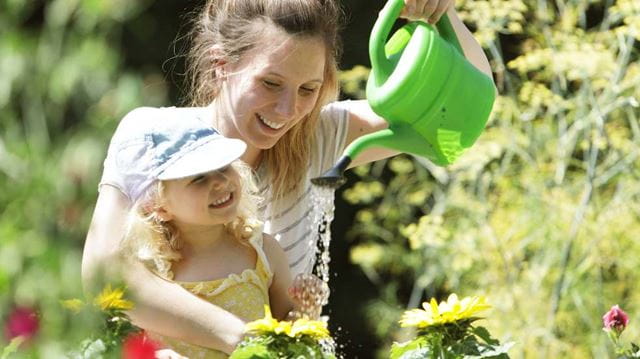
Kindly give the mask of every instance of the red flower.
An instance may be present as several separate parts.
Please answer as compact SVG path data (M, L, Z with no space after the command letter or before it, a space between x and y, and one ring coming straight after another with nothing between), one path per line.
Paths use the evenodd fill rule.
M155 353L159 347L157 343L147 337L143 332L133 334L129 335L125 340L123 344L123 350L122 355L123 359L155 359Z
M615 305L603 316L604 330L613 330L620 333L625 329L629 321L629 316L617 305Z
M36 311L27 307L16 307L9 316L5 325L5 335L8 340L10 340L16 337L21 336L25 338L25 340L33 337L37 332L39 328L39 320Z

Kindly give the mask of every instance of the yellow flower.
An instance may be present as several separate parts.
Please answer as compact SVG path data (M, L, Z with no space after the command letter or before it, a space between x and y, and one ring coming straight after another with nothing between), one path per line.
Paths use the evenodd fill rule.
M278 334L282 334L286 335L290 337L293 337L292 332L292 323L289 321L280 321L274 329L273 333Z
M320 339L329 337L329 333L326 327L326 323L319 321L314 321L306 319L299 319L294 322L286 321L278 321L272 317L269 306L265 305L265 317L261 319L246 324L245 329L247 332L260 335L261 334L267 334L271 333L276 334L283 334L292 338L308 335L316 339Z
M63 307L70 310L76 314L80 312L84 306L85 304L82 300L75 298L73 299L65 300L61 300L60 302Z
M294 322L289 336L294 337L303 335L307 335L313 338L318 339L328 338L330 335L325 322L319 321L309 320L305 318L301 318Z
M123 299L124 294L124 290L121 288L112 289L109 283L103 290L101 294L96 297L94 303L98 306L103 310L113 309L128 310L133 308L134 306L133 302Z
M451 294L447 300L438 304L434 297L428 303L424 302L422 305L424 309L414 309L405 312L400 322L402 327L412 327L423 328L431 326L445 324L472 318L479 312L490 308L490 305L486 303L486 298L483 296L466 297L461 300L459 300L456 294Z
M246 324L245 329L248 332L259 334L266 333L275 332L279 325L279 322L273 318L268 305L264 305L265 314L265 318L257 320Z

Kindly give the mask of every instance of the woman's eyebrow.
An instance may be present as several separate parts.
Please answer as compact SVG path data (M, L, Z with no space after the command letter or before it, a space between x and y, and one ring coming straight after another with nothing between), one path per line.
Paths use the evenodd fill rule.
M286 77L276 72L270 71L265 74L266 75L270 75L282 78L284 78ZM323 82L323 78L317 78L311 80L305 81L305 83L310 82L324 83Z

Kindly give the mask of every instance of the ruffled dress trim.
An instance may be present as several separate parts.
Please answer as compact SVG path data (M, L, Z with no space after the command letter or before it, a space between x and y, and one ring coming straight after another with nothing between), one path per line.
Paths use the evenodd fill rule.
M263 249L263 234L260 226L254 230L254 233L248 241L257 253L256 267L253 269L245 269L241 274L232 274L227 277L210 281L188 282L175 281L180 285L192 293L206 297L213 297L233 286L244 283L251 283L260 288L264 295L268 298L269 289L273 277L273 273L271 269Z

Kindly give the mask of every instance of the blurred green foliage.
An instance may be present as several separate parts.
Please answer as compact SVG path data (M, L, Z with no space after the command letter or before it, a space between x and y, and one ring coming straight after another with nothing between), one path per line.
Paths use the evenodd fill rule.
M514 357L601 358L611 353L602 330L601 316L612 304L619 304L631 313L640 313L640 294L634 289L640 278L639 242L640 234L640 131L639 126L640 72L638 44L640 37L640 3L633 0L602 1L598 0L552 1L540 0L481 1L459 0L459 11L489 54L500 95L485 133L454 165L441 169L422 159L403 156L355 169L360 181L344 192L344 199L361 208L348 235L354 242L350 257L379 289L379 297L364 308L374 332L385 345L410 336L395 324L399 307L415 308L423 299L456 291L464 295L484 294L495 307L486 323L496 337L517 342L510 352ZM342 80L355 98L362 96L363 70L344 73ZM631 325L629 338L638 338L640 329Z
M500 94L489 126L476 145L450 168L438 168L423 160L404 156L354 169L360 181L344 191L344 198L360 209L348 233L353 242L351 258L377 288L377 299L361 307L354 293L335 293L350 299L343 305L366 311L371 335L381 344L380 353L386 353L391 341L410 337L396 325L403 311L434 295L440 299L454 291L462 295L486 295L495 307L484 325L501 340L517 342L510 352L513 357L606 357L609 350L599 317L613 304L620 304L633 317L626 337L637 341L640 331L632 320L640 308L634 284L640 281L638 251L640 232L640 132L638 102L640 95L639 41L640 37L640 6L636 0L459 0L458 9L489 54ZM42 325L36 343L20 354L45 358L61 357L86 337L88 328L96 327L95 318L74 315L60 306L60 300L82 297L79 272L82 246L89 223L108 141L120 118L134 107L168 105L170 87L158 66L165 58L151 58L150 49L170 47L170 41L156 40L157 34L168 29L167 19L176 17L174 12L155 20L151 0L61 0L41 1L5 0L0 3L0 291L0 319L4 320L15 305L38 308ZM342 74L345 93L361 98L368 69L357 67ZM123 42L134 39L145 46L124 49ZM348 6L370 7L370 1L353 1ZM150 56L142 66L131 57ZM366 40L346 46L366 46ZM2 335L0 348L8 344Z
M42 358L58 358L70 349L67 345L84 338L94 321L86 316L75 316L60 305L60 299L81 298L80 269L82 247L96 198L96 190L109 137L123 114L142 103L153 105L166 103L166 96L162 86L146 84L148 77L125 68L120 53L122 23L145 9L149 1L58 0L43 2L39 1L7 0L0 3L0 137L0 318L5 319L15 305L33 307L38 310L41 324L37 340L24 355ZM7 344L3 334L0 347Z

